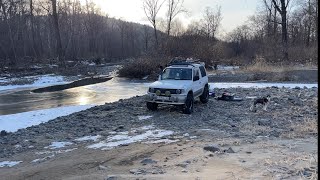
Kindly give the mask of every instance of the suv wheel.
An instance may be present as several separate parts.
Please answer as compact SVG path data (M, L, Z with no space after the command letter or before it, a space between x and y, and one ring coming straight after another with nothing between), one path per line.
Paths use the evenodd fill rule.
M207 103L209 100L209 89L207 85L204 87L204 89L202 95L200 97L200 101L203 103Z
M156 103L147 102L147 107L148 109L153 111L157 110L158 104Z
M193 111L194 103L194 99L192 93L189 93L186 100L185 105L183 112L186 114L191 114Z

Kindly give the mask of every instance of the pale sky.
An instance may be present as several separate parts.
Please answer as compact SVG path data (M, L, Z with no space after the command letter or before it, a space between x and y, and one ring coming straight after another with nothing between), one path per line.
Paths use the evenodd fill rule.
M212 7L214 10L217 5L221 6L222 19L221 24L220 33L223 34L230 31L239 25L246 21L248 16L253 15L256 10L258 4L262 2L261 0L184 0L184 7L189 11L189 15L180 15L178 18L184 22L187 28L187 24L193 20L199 20L202 16L204 10L206 6ZM94 0L101 8L102 12L107 13L110 17L121 18L124 20L134 22L145 24L150 24L147 20L142 7L143 0ZM165 17L166 2L162 5L162 10L159 15L160 16Z

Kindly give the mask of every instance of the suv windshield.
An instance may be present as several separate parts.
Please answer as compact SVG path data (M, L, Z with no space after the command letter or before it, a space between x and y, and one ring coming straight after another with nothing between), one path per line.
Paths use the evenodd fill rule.
M192 80L192 69L186 68L168 68L164 70L161 76L161 80L166 80L170 79L179 80Z

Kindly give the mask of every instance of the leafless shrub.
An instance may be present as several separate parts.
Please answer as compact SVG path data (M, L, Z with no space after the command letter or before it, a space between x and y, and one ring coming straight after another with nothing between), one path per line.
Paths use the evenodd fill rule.
M167 62L166 61L166 60L155 58L139 58L125 65L118 71L118 75L121 77L136 78L142 78L148 75L150 75L161 72L159 67L160 65L164 67Z

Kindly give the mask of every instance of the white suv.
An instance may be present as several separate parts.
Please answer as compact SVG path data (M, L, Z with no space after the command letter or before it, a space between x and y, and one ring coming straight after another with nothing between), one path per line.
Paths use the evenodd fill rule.
M173 63L169 66L165 68L159 77L158 81L154 82L149 86L147 100L147 108L150 110L156 110L159 104L179 105L183 107L183 112L190 115L193 111L194 99L200 96L200 101L203 103L207 103L209 98L209 90L208 79L204 65L204 63L176 62L178 63Z

